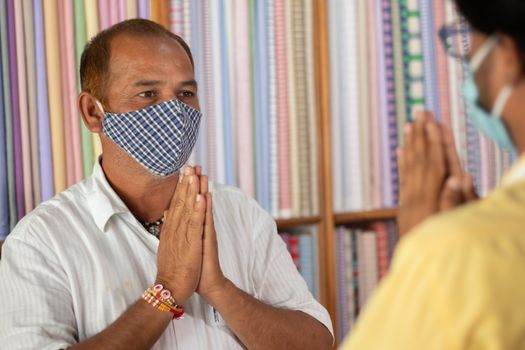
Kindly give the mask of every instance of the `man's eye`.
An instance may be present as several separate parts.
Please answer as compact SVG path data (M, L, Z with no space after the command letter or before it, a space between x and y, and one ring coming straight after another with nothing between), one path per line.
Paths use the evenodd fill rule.
M140 97L151 98L156 96L156 95L155 91L143 91L145 92L141 92L138 96Z
M195 94L191 91L186 91L188 90L179 92L179 96L185 98L189 98L194 96Z

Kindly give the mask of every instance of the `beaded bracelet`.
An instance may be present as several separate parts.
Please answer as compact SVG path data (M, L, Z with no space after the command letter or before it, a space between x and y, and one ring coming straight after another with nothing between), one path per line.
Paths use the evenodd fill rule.
M150 287L143 293L142 298L151 305L157 309L164 312L170 311L173 315L173 319L178 319L182 317L185 312L184 307L177 305L170 291L164 288L164 286L158 283L157 285Z

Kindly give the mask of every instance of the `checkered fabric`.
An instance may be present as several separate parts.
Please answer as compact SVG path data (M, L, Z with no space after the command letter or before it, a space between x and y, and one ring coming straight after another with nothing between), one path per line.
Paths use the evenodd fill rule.
M187 161L195 145L202 116L201 112L176 99L168 101L139 110L121 114L105 113L106 117L103 122L103 132L118 145L149 171L158 176L169 176L183 167Z

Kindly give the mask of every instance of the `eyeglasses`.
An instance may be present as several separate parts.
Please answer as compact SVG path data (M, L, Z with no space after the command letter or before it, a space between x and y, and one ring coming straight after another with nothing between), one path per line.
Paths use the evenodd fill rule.
M443 26L439 31L439 36L446 52L452 57L464 60L468 60L471 49L471 36L472 30L465 20L461 20L453 24Z

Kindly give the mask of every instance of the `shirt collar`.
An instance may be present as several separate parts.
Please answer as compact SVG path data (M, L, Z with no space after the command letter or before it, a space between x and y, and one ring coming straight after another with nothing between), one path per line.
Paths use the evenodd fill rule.
M522 155L517 161L510 169L505 175L502 180L501 185L503 187L508 187L516 184L520 182L525 181L525 155Z
M92 175L88 181L88 187L87 200L90 211L97 226L101 231L105 232L107 223L115 214L124 213L129 213L130 211L113 189L107 180L100 163L102 158L99 157L94 166Z

